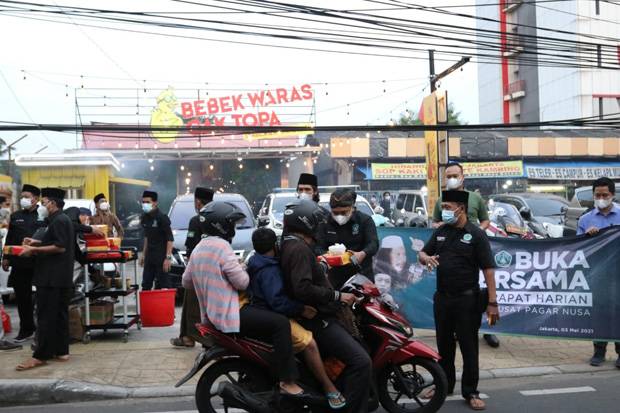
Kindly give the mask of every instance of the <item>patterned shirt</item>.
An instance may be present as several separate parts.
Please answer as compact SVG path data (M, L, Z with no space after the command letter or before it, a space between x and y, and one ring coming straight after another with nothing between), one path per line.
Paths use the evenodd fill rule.
M206 324L212 324L219 330L225 333L235 333L240 331L240 319L239 315L240 305L239 291L245 290L249 283L249 276L239 263L230 244L222 238L210 236L201 240L192 253L182 279L183 287L195 290L199 302L202 322Z

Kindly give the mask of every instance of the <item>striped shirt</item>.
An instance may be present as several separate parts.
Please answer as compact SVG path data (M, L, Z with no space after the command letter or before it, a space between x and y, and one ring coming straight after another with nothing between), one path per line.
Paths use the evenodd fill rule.
M239 263L230 244L222 238L210 236L202 239L193 251L183 276L182 281L184 288L194 289L199 300L202 323L212 324L219 330L225 333L232 333L239 332L240 324L239 310L240 306L238 291L242 291L246 289L249 283L249 276Z

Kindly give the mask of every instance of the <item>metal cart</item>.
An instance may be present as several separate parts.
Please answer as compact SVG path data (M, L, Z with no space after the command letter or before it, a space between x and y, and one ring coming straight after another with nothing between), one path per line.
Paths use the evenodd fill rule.
M101 264L110 263L119 264L119 273L121 280L122 288L112 288L98 287L89 291L89 275L87 270L84 271L85 283L84 291L85 295L85 320L84 333L82 339L82 343L87 344L91 341L91 330L102 330L105 332L108 330L123 329L123 343L128 342L129 334L129 328L134 325L140 330L142 326L140 315L139 299L138 294L139 288L138 281L137 258L137 250L134 248L121 248L120 250L106 251L112 253L116 252L120 254L120 258L89 259L87 254L87 264ZM101 325L91 325L90 306L91 300L104 297L120 298L122 305L122 313L118 314L114 313L112 321L109 323ZM133 266L133 283L128 286L125 277L127 266ZM128 307L128 301L131 296L135 301L135 314L129 314ZM125 258L123 253L126 251L133 251L132 258Z

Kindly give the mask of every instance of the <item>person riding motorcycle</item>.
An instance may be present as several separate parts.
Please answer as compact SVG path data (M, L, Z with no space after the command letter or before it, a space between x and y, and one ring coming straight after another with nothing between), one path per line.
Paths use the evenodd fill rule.
M311 331L322 353L327 357L333 357L344 363L346 367L343 372L343 392L347 402L347 412L367 412L371 375L371 359L366 351L344 328L336 319L336 313L341 305L352 305L355 301L355 295L334 290L326 277L325 268L318 263L314 253L315 239L319 225L324 219L322 210L312 201L301 200L287 206L284 215L284 227L281 248L281 265L284 277L285 290L290 297L306 305L315 307L319 313L311 320L300 320L302 326Z
M244 293L250 281L249 276L239 263L230 244L235 234L236 223L247 217L233 204L222 202L212 202L201 211L201 231L206 235L194 249L182 278L183 287L195 289L200 306L202 322L213 325L219 330L225 333L239 333L243 336L266 340L273 343L277 376L280 381L280 392L291 396L302 395L304 390L294 382L298 377L292 346L290 324L288 318L280 314L253 306L247 305L249 301Z

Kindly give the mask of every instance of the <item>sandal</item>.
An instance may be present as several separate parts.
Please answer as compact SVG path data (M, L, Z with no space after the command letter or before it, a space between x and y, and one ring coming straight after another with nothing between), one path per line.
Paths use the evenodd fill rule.
M70 356L68 355L63 355L61 356L56 356L55 359L56 361L61 362L68 362L70 358Z
M484 410L486 409L486 405L484 401L477 395L471 395L467 400L467 402L469 406L472 410L479 411Z
M343 408L347 405L346 400L342 394L341 392L330 392L326 394L326 395L329 405L331 409L336 410Z
M17 371L24 371L32 369L46 365L47 363L44 361L32 358L28 360L19 364L16 368Z
M179 347L184 347L193 348L195 345L195 343L192 339L191 344L183 339L183 338L178 337L176 338L170 339L170 342L172 346Z

